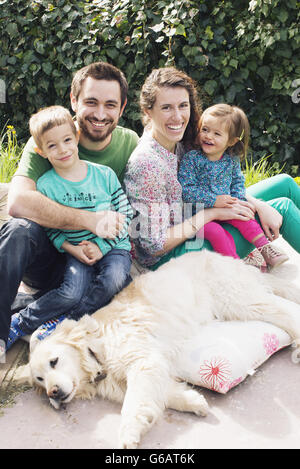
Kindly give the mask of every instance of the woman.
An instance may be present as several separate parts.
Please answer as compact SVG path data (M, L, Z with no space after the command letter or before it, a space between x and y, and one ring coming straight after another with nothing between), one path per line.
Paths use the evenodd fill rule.
M253 219L257 212L267 237L275 240L279 235L279 230L291 245L300 252L300 190L291 178L285 175L273 178L251 187L247 201L239 201L230 208L212 208L192 207L188 204L183 205L181 187L177 178L178 162L183 153L195 145L201 111L194 82L183 72L171 67L154 70L146 80L141 92L140 105L145 126L144 134L129 160L124 181L129 201L137 213L131 234L134 241L137 259L142 264L154 270L170 259L191 251L205 248L212 249L209 243L201 238L201 228L209 221L235 219L244 220ZM243 258L251 251L252 247L233 227L228 227L228 231L233 235L239 256ZM254 198L253 196L269 201L269 204ZM196 233L200 230L200 237L195 238Z

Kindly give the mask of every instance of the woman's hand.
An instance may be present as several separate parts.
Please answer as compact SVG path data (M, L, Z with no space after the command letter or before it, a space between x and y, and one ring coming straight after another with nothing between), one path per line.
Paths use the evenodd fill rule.
M283 218L281 214L275 209L265 202L260 200L256 200L256 209L260 219L261 225L266 236L270 241L277 239L281 233L279 231L282 224Z
M214 207L219 208L228 208L232 207L232 205L236 203L238 199L236 197L232 197L229 195L227 195L223 194L225 195L220 195L216 196L216 200L214 206Z
M234 219L246 221L255 218L255 212L252 205L244 201L238 200L229 207L219 208L212 208L215 212L213 219L223 221Z

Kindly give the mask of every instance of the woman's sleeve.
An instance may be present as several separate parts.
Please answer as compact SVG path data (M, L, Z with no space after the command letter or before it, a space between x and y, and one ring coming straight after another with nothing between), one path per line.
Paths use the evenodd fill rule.
M134 215L130 229L130 237L136 242L150 255L154 255L163 249L167 236L167 231L170 226L170 213L166 190L166 174L164 171L160 160L153 157L145 158L130 162L128 166L124 181L127 196L134 211Z

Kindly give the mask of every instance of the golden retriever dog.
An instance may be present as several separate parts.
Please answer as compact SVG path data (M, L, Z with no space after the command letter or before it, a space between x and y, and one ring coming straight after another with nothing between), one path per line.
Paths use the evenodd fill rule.
M206 251L186 254L167 263L154 272L149 272L138 277L113 299L111 303L91 316L86 315L78 321L64 320L49 337L31 344L30 360L23 373L37 385L45 389L52 405L56 408L71 401L75 397L91 399L96 395L122 403L119 443L121 448L136 448L142 436L160 416L165 407L205 416L208 411L207 403L200 393L181 380L178 360L184 348L184 341L196 335L203 324L216 320L260 320L269 322L285 330L299 346L300 338L300 290L286 281L271 274L262 274L258 269L246 265L241 261Z

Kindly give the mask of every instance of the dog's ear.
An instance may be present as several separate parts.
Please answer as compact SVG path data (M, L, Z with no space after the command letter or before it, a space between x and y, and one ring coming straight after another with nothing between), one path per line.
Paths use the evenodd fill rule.
M73 346L77 348L81 348L81 342L87 343L85 342L91 339L95 336L99 336L99 326L96 320L89 315L85 315L78 321L68 320L64 320L59 330L59 334L62 335L63 342ZM65 322L67 323L65 328L63 327ZM87 335L89 337L87 340Z
M20 366L16 369L12 378L14 383L19 384L28 384L32 387L33 383L31 371L29 364L25 364L27 365Z

